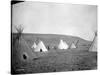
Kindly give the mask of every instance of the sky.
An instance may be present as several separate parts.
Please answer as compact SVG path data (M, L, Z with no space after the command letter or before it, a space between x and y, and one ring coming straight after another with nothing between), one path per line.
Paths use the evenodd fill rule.
M16 32L16 29L14 27L18 25L21 25L25 28L24 29L23 33L31 33L48 34L57 34L68 35L77 36L82 38L86 40L91 40L89 41L93 40L94 36L94 31L98 30L97 29L97 6L95 5L85 5L77 4L55 3L39 2L31 2L27 1L29 2L24 2L16 4L15 3L12 7L12 32Z

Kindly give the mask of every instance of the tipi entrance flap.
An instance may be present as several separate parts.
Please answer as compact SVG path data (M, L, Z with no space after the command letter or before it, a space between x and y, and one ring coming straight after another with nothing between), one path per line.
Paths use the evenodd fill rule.
M29 56L27 56L29 55L25 52L22 53L22 58L23 60L27 60Z

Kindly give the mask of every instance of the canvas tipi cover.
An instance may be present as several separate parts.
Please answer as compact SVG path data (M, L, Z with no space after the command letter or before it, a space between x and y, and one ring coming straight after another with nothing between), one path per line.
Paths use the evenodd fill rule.
M59 49L68 49L68 47L69 47L67 43L62 40L60 40L60 42L58 46Z
M34 50L37 46L35 42L34 43L31 48L34 48Z
M90 49L89 47L89 51L91 51L96 52L97 50L97 37L95 37L92 43Z
M71 48L76 48L75 44L73 42L70 47Z
M48 51L45 46L43 42L41 41L40 40L37 46L34 51L37 52L47 52Z
M22 38L19 40L21 42L16 41L15 47L16 49L16 51L13 51L16 57L16 58L13 59L17 60L18 59L22 61L28 61L34 59L32 58L36 58L36 56L32 51L30 47L28 45L26 41Z

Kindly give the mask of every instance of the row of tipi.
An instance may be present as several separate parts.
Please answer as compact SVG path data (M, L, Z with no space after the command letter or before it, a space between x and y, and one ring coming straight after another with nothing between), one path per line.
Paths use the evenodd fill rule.
M35 41L31 48L34 49L35 52L47 52L48 50L42 41L40 40L38 44L36 45ZM65 49L72 48L76 48L76 46L73 42L70 47L66 42L61 39L58 46L58 49L62 49L60 50Z
M76 48L76 46L73 42L70 47L65 41L61 40L60 41L60 42L58 46L58 49L65 49L72 48Z

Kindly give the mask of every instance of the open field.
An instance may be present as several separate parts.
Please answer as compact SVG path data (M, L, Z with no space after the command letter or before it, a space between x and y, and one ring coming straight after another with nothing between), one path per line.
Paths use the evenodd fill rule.
M11 70L12 68L12 73L17 74L35 73L52 72L69 71L71 71L86 70L90 70L97 69L97 52L89 52L88 50L90 46L91 42L89 41L87 41L78 37L68 36L61 35L47 34L43 35L45 34L23 34L23 39L20 40L20 44L17 39L15 42L16 34L13 34L12 47L12 62L11 66L12 64ZM34 41L38 40L38 39L43 41L47 48L47 46L53 47L52 46L58 47L57 46L59 43L60 38L61 39L65 39L63 40L66 41L69 45L74 41L76 42L78 39L79 41L77 45L77 48L75 49L60 50L56 48L55 49L51 49L47 52L45 53L41 52L41 54L39 51L39 53L34 52L34 51L31 47ZM27 61L21 61L18 59L22 58L17 54L21 54L21 51L19 50L23 50L32 51L33 57L32 55L31 60ZM27 45L25 44L26 42L27 44ZM36 43L38 43L37 41Z

